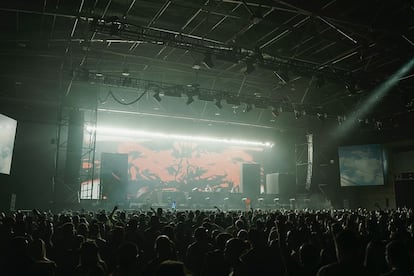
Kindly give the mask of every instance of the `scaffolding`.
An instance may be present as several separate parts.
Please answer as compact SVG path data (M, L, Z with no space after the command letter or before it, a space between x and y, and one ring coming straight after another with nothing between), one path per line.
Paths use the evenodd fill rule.
M313 170L314 147L313 146L313 134L306 134L306 143L298 144L295 145L296 175L296 185L299 192L309 191L311 187Z
M53 202L61 206L68 205L80 202L81 192L83 192L83 198L92 198L92 191L94 186L95 164L96 128L97 120L97 102L87 105L73 105L64 100L60 106L58 114L58 121L56 137L55 172L53 180ZM80 113L79 127L76 139L81 140L79 145L77 145L74 153L70 148L71 143L71 128L73 128L71 116L75 113ZM91 183L90 190L82 190L82 184L88 181ZM72 169L68 169L72 166L76 166Z
M84 132L84 140L82 150L82 164L80 170L80 199L96 199L99 195L99 185L97 182L95 161L96 143L97 116L97 108L94 110L90 110L87 117L85 117Z

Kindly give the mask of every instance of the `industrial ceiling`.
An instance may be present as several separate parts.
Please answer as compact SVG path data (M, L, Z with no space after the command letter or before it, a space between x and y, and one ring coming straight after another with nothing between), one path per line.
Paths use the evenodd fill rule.
M47 0L16 1L0 2L0 50L1 60L0 79L2 83L0 93L1 101L18 105L33 103L58 105L71 97L80 97L80 105L98 95L98 108L101 110L200 120L209 124L219 122L262 126L267 128L306 127L307 117L321 120L344 121L364 105L377 88L414 58L414 2L406 0L386 1L368 0L359 2L340 0L297 1L173 0ZM400 123L409 121L414 104L414 70L410 67L391 88L356 121L374 127L398 127Z

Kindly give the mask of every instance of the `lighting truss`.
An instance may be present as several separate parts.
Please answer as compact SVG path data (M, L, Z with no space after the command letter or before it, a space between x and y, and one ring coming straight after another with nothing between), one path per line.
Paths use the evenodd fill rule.
M281 100L276 100L269 97L262 96L258 97L254 95L237 95L228 91L208 89L197 86L179 85L175 83L171 83L128 77L98 74L81 69L72 71L72 76L74 81L88 82L95 85L102 85L110 87L117 87L137 89L137 92L151 93L156 100L161 102L160 93L165 96L180 97L184 95L191 98L198 97L198 100L215 102L218 108L222 107L221 101L224 101L229 104L238 105L242 104L249 105L249 111L254 107L260 109L267 109L272 106L277 106L287 112L293 112L294 110L292 103ZM307 104L303 104L301 109L306 109L308 115L316 115L320 110L321 107ZM171 91L176 91L173 95ZM336 115L331 117L336 119ZM128 78L128 82L124 80Z
M215 102L216 106L221 109L223 100L228 104L235 106L245 105L244 111L247 112L254 108L261 109L270 109L274 117L278 116L281 112L293 112L296 119L306 115L314 116L321 120L330 119L337 119L340 126L347 121L348 125L352 121L359 121L356 119L349 120L342 114L329 114L323 111L319 105L303 104L294 103L283 100L277 100L261 95L258 97L254 95L238 95L227 91L219 90L207 89L192 85L179 85L175 83L171 83L141 79L122 76L114 76L94 73L84 69L79 69L71 71L73 81L89 82L91 84L135 89L142 94L139 97L130 103L135 103L146 93L151 93L157 101L161 101L161 92L164 96L179 97L187 95L187 105L192 103L191 99L198 98L198 100L205 101ZM378 130L383 128L381 127L376 126ZM275 114L275 109L279 111Z

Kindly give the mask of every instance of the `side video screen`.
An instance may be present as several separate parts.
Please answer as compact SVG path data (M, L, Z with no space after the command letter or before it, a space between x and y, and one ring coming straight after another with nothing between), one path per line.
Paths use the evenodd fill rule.
M373 186L384 185L385 181L386 163L387 159L386 156L386 152L382 146L378 144L371 144L367 145L360 145L339 147L338 151L339 153L340 179L340 183L342 187L351 186Z
M0 174L10 174L13 152L14 143L17 125L17 121L7 116L0 114Z

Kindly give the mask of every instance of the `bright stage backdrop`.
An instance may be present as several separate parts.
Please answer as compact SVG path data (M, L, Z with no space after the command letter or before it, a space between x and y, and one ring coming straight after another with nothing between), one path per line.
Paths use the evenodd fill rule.
M161 190L187 192L193 191L220 192L239 192L241 163L257 163L262 165L266 159L265 155L269 153L270 144L238 143L225 142L217 140L200 139L195 141L188 137L180 136L166 136L156 135L152 137L147 133L143 136L136 134L132 137L126 137L115 132L111 134L101 134L98 130L96 146L95 176L99 176L100 166L100 158L102 153L119 153L128 155L128 175L127 192L129 198L139 198L148 193ZM99 177L94 180L95 191L93 193L93 198L98 198ZM83 197L85 199L85 191L90 188L88 183L82 183ZM261 174L263 177L264 171L262 166Z

